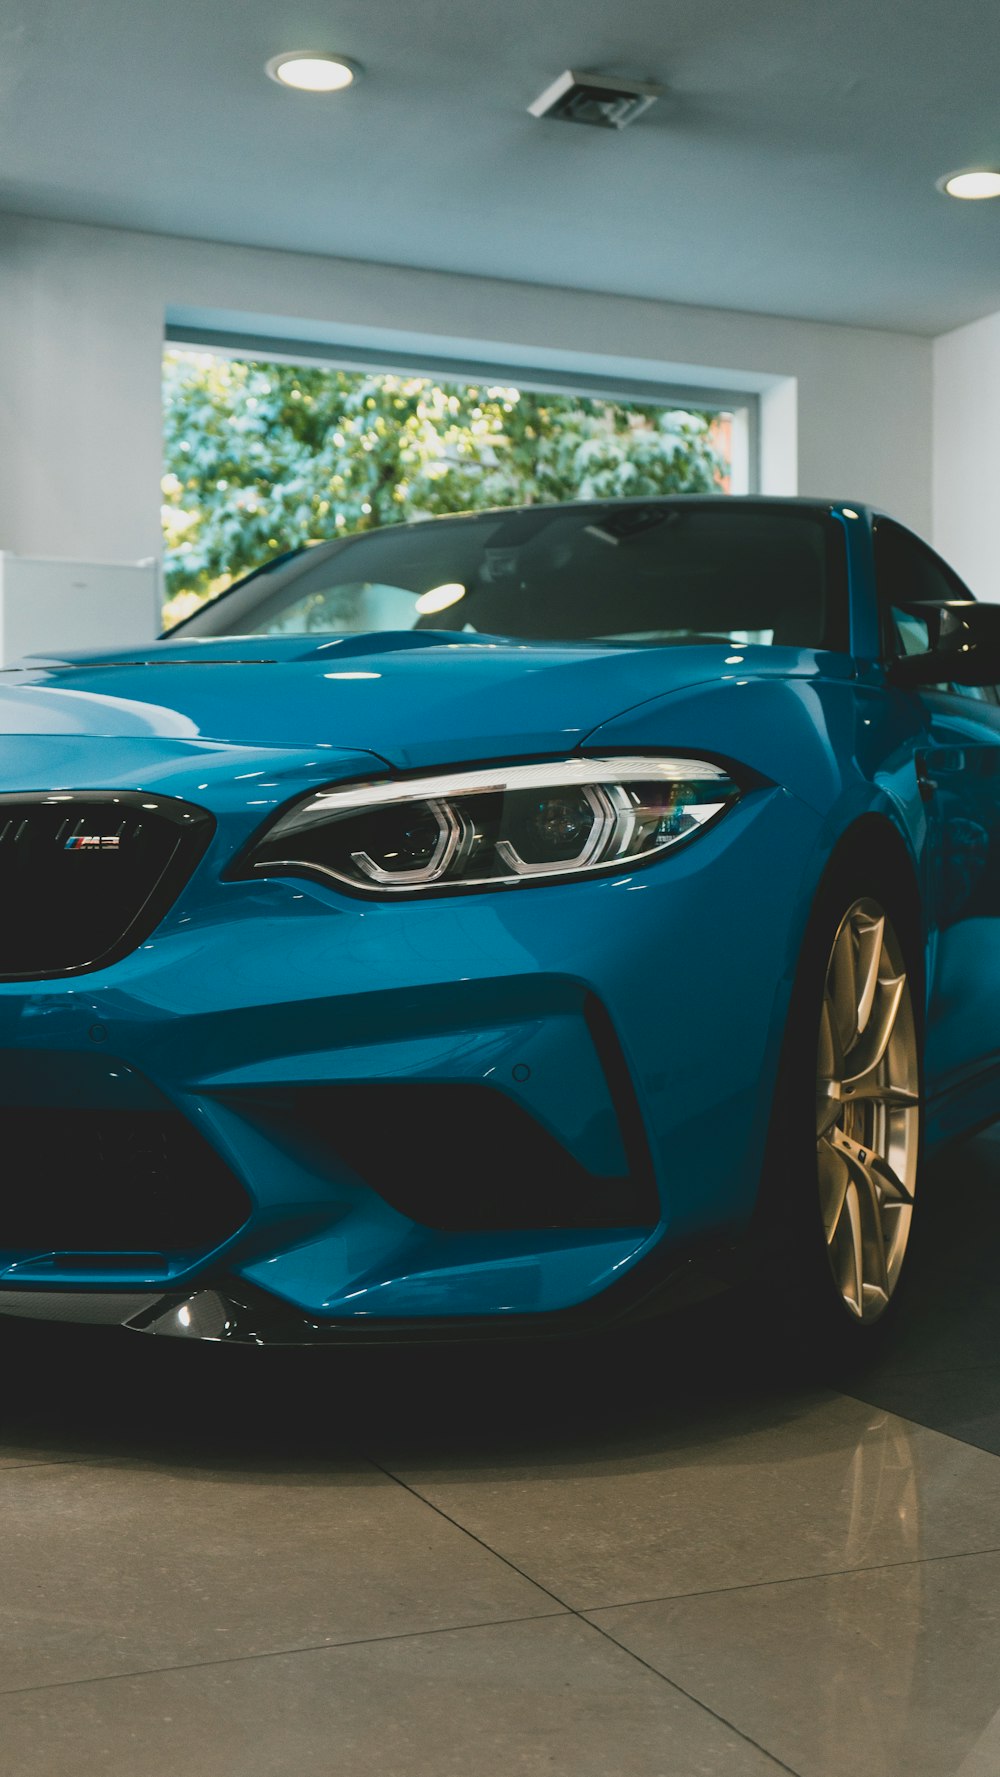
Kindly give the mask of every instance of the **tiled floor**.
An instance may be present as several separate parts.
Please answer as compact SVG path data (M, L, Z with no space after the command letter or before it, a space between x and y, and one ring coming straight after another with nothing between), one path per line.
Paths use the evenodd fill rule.
M878 1365L833 1387L798 1375L779 1347L751 1335L730 1303L679 1316L654 1333L555 1350L264 1354L165 1344L109 1333L12 1325L0 1334L0 1777L432 1777L843 1777L1000 1777L1000 1163L1000 1136L986 1135L937 1166L906 1319Z

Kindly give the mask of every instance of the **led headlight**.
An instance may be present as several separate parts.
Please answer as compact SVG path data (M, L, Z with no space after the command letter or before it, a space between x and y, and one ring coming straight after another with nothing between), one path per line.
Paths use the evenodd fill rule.
M740 790L723 769L701 758L633 758L588 759L463 771L399 781L370 783L320 791L287 809L255 843L236 871L241 876L297 873L331 880L357 891L385 895L562 880L646 862L698 831L736 800Z

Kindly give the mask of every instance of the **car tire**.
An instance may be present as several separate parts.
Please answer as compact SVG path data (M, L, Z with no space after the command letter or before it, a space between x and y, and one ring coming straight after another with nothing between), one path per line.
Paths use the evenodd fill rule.
M779 1337L796 1356L849 1364L877 1354L898 1311L911 1253L923 1124L922 946L916 920L893 868L847 861L833 868L821 887L804 941L790 1005L761 1189L761 1210L774 1258Z

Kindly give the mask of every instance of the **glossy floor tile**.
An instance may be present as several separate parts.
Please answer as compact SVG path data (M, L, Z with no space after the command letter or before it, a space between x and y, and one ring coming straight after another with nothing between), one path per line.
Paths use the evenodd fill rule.
M490 1460L471 1466L389 1467L417 1492L574 1609L732 1587L1000 1546L1000 1462L974 1449L851 1399L829 1393L789 1399L779 1415L772 1407L731 1409L716 1420L699 1417L693 1432L677 1426L598 1448L563 1450L558 1460Z
M558 1607L528 1581L369 1465L248 1471L236 1465L211 1472L116 1463L68 1464L0 1471L0 1690L336 1642L532 1616Z
M134 1773L139 1777L171 1777L193 1771L203 1777L467 1777L714 1777L776 1777L782 1766L576 1618L444 1633L29 1693L3 1699L2 1745L5 1767L21 1777L62 1777L72 1771Z
M1000 1757L1000 1555L953 1558L595 1613L594 1619L625 1646L734 1722L804 1777L841 1777L845 1771L864 1772L867 1777L998 1777Z
M864 1375L841 1379L848 1391L1000 1455L1000 1295L996 1256L1000 1248L1000 1131L998 1127L940 1157L927 1180L920 1234L913 1251L906 1311L886 1352Z
M734 1297L704 1305L654 1330L560 1346L321 1353L176 1346L99 1330L0 1324L0 1774L9 1777L177 1777L563 1777L842 1777L1000 1777L1000 1203L1000 1140L985 1136L939 1164L931 1177L907 1310L893 1339L862 1374L804 1375L793 1328L756 1326Z

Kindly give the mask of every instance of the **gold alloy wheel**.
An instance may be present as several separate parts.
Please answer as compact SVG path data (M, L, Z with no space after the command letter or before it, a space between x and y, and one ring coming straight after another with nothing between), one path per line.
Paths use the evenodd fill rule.
M820 1204L831 1271L846 1309L858 1322L871 1323L885 1311L898 1281L910 1232L919 1134L919 1070L912 998L899 940L883 908L871 898L854 901L839 925L827 966L819 1034L817 1072L817 1145Z

